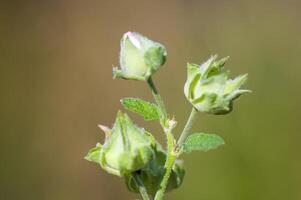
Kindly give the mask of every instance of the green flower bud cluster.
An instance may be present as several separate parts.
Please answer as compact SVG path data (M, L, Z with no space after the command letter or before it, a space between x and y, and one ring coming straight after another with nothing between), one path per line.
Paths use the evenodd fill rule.
M233 101L238 98L242 94L250 92L250 90L244 90L240 89L247 79L247 74L238 76L234 79L228 79L229 72L224 70L224 66L228 58L228 57L217 60L217 56L213 56L204 63L200 65L187 63L187 80L184 87L184 93L186 97L190 102L198 111L211 114L226 114L232 111L233 105Z
M219 146L224 144L224 140L218 135L201 132L191 134L190 130L198 112L213 114L228 114L233 108L233 101L243 94L250 92L250 90L240 89L247 79L247 75L241 75L232 80L228 78L229 72L223 69L228 57L217 60L217 56L213 56L204 63L200 65L187 63L187 80L184 87L184 94L193 107L190 115L177 142L172 131L177 123L175 119L167 113L164 103L155 86L151 77L165 63L167 53L164 46L147 38L136 32L126 32L121 39L120 62L120 68L113 68L113 78L119 78L131 80L141 80L146 82L149 86L154 97L155 102L148 102L138 98L124 98L121 102L124 108L141 116L146 120L157 120L160 124L165 135L167 145L165 151L150 133L134 124L127 114L119 111L112 128L101 125L98 126L105 132L105 140L103 144L98 144L89 151L85 159L98 164L104 170L108 173L124 178L126 185L130 191L137 193L139 192L144 200L150 200L150 196L157 200L162 200L165 192L178 188L182 184L185 173L182 161L178 160L179 156L183 153L189 153L193 151L201 151L205 152L209 150L215 149Z
M162 66L165 62L167 53L165 48L162 44L152 41L138 33L134 32L128 32L123 35L121 40L120 63L120 69L116 68L113 68L113 78L120 78L136 80L146 80Z

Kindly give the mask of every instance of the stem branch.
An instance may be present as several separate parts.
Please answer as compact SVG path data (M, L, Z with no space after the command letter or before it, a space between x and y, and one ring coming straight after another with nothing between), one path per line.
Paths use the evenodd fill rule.
M184 142L188 135L196 118L198 111L194 108L192 108L192 110L185 126L182 132L178 141L178 147L181 148L181 146Z

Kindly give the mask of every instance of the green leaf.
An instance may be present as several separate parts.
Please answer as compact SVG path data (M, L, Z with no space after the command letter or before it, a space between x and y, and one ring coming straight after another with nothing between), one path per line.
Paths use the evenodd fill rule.
M140 115L146 120L159 120L160 116L159 115L158 108L155 104L142 100L138 98L123 98L125 99L121 99L121 102L124 107L128 110Z
M187 137L187 138L183 145L183 151L187 153L189 153L194 150L198 150L205 151L205 152L210 150L215 149L219 146L224 144L224 140L219 136L214 134L198 133L195 133L191 135Z
M88 153L85 157L86 160L91 162L100 163L100 153L102 149L102 145L98 143L94 148L90 149Z

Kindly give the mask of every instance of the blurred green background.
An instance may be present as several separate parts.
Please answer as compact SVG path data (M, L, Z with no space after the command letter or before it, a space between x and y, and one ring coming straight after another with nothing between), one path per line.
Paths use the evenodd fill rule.
M152 96L143 82L112 80L111 73L112 66L118 66L119 42L122 34L127 31L136 31L164 44L168 51L168 63L153 77L166 103L169 111L176 116L179 123L175 135L180 131L191 109L183 94L183 86L186 79L186 62L200 63L216 52L221 56L232 56L226 66L231 72L232 77L242 73L249 73L249 80L246 87L254 91L251 95L244 96L236 102L234 110L230 115L224 116L201 115L193 129L219 134L225 139L226 145L217 150L206 153L194 153L184 157L187 173L181 188L167 195L165 199L176 200L184 199L195 200L301 200L301 120L301 68L300 64L301 44L300 3L296 0L274 0L258 1L232 0L226 1L210 0L150 0L107 1L97 0L2 1L0 3L0 86L1 90L0 183L0 200L81 200L134 199L139 197L128 192L121 179L108 175L98 167L89 163L83 159L88 149L103 140L103 135L97 127L98 123L109 125L113 123L117 110L122 108L118 100L123 97L132 96L151 100ZM139 117L130 114L140 126L144 126L158 138L163 139L160 127L155 123L144 123Z

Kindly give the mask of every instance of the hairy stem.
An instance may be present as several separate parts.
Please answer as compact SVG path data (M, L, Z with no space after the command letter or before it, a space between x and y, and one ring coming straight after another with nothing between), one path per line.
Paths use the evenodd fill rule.
M182 145L189 134L189 130L190 131L195 120L198 112L195 108L193 108L188 119L186 124L182 132L178 141L177 147L178 146L180 149Z
M132 175L134 180L136 184L137 186L138 184L140 195L141 193L141 197L144 199L142 200L150 200L149 196L145 187L142 181L138 175L137 173L136 175L135 171Z
M149 78L147 82L151 90L157 105L159 107L160 113L160 122L163 129L166 135L167 143L167 155L164 167L165 171L159 188L155 196L155 200L162 200L163 197L167 187L171 172L177 156L174 152L175 146L174 138L172 132L171 132L172 127L169 126L168 121L168 115L164 104L162 99L157 90L151 78Z
M157 90L151 77L147 80L147 81L149 88L150 88L153 95L156 103L158 106L160 111L161 125L163 126L165 126L164 122L167 117L167 112L163 101ZM166 127L162 127L164 128Z
M193 108L186 124L181 134L177 144L178 145L175 144L173 134L171 133L171 129L166 122L168 121L168 117L166 109L162 99L157 90L151 78L150 77L147 81L148 85L151 90L154 97L156 103L159 109L160 118L160 122L163 129L166 135L167 141L167 156L164 167L165 171L161 182L158 191L157 191L154 199L157 200L162 200L163 197L166 190L172 169L175 162L178 156L178 155L175 150L177 146L179 150L187 137L192 126L196 118L197 114L197 109Z
M168 135L167 136L168 152L164 167L165 168L165 172L162 180L160 184L159 190L157 191L155 196L155 200L162 200L163 197L167 187L168 183L172 170L174 164L177 157L177 156L174 152L174 138L171 132L170 132L166 134Z
M170 175L172 171L173 166L176 160L178 155L175 153L174 149L175 147L173 135L171 133L167 133L167 137L168 149L167 159L165 163L165 173L161 182L160 187L155 196L155 200L162 200L163 197L167 186ZM193 108L185 126L179 138L177 146L180 148L183 143L187 137L192 126L196 118L198 111L194 108Z

